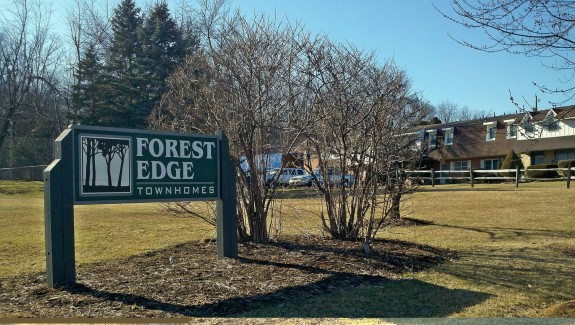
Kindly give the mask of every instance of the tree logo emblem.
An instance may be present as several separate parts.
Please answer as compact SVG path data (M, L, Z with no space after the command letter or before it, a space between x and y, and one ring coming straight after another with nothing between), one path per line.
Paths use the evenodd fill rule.
M114 193L123 194L132 194L131 177L131 158L130 154L131 142L131 138L118 136L111 137L90 135L81 135L80 140L81 151L80 158L80 169L81 189L80 193L83 195L93 195Z

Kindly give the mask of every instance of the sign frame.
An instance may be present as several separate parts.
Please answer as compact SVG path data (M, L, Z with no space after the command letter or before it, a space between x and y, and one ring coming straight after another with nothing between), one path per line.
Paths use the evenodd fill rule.
M100 204L133 203L160 202L215 200L219 199L220 187L219 180L221 177L221 169L219 156L220 146L218 135L193 134L170 132L153 131L103 127L73 126L75 146L74 149L74 177L75 181L74 192L74 204ZM214 187L214 191L213 195L197 196L184 196L184 192L181 197L162 198L158 198L157 195L152 198L133 198L138 180L131 179L129 184L131 192L129 194L113 192L115 194L103 193L87 194L82 192L83 185L81 181L83 174L80 170L84 164L76 160L83 158L82 146L84 145L82 138L118 139L122 138L131 140L129 149L133 149L138 136L145 137L155 137L168 138L170 142L175 138L183 139L183 141L193 139L197 141L202 140L215 143L214 151L217 155L216 159L217 165L214 166L215 174L210 181ZM137 160L133 156L128 166L135 169ZM159 182L154 181L140 182L143 186L149 185L153 186ZM184 186L185 182L172 182L171 187L178 186ZM129 176L134 176L132 172L128 172ZM194 194L190 188L190 194ZM100 199L103 198L109 197L109 199Z
M224 131L219 131L214 135L165 132L117 128L82 126L74 126L63 131L55 142L55 160L44 170L45 233L46 253L46 275L47 283L50 288L74 285L76 281L74 233L74 204L112 204L185 201L216 201L217 241L217 258L237 258L237 224L235 167L229 155L229 143ZM123 147L129 137L151 137L169 139L172 156L176 156L175 142L174 138L185 139L177 143L184 147L178 156L169 158L183 158L172 164L170 172L157 166L162 163L159 159L156 165L159 169L156 180L163 180L158 174L168 174L177 181L187 172L188 180L192 180L196 174L189 174L196 166L188 161L186 145L195 145L195 158L199 160L202 143L192 143L190 139L205 139L206 158L212 154L213 163L196 161L201 168L210 169L206 175L200 175L200 179L209 179L214 189L214 193L201 193L209 195L188 197L184 196L161 197L161 194L149 198L133 197L135 179L134 175L136 162L133 156L133 141L128 143L127 149ZM93 171L82 170L82 136L87 138L99 136L103 139L113 139L114 141L103 141L99 150L107 153L107 157L102 153L97 159L107 159L107 187L97 182L95 176L90 184L82 178L90 179L91 175L96 175L96 164L92 162ZM112 155L108 152L113 148L118 152L131 150L128 162L129 166L129 192L117 192L124 189L124 156L121 160L115 188L110 180ZM87 190L104 189L111 192L91 194L80 198L83 179ZM172 186L185 186L186 182L175 182ZM115 193L115 198L109 199L107 193ZM158 152L154 151L154 157L159 158ZM145 169L139 169L140 177ZM150 184L163 183L150 181ZM95 155L91 155L90 159L94 160ZM213 152L210 145L213 141ZM143 151L138 153L144 155Z

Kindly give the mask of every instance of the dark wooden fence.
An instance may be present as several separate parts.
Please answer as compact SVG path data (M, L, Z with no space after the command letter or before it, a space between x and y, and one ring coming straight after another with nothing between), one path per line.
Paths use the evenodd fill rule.
M529 169L529 171L556 171L559 176L552 178L542 178L528 177L524 169L507 169L485 170L473 170L475 169L461 171L447 170L437 171L433 169L429 170L405 170L407 177L414 180L421 180L426 181L433 186L440 183L444 180L463 182L468 181L472 188L477 182L482 181L486 182L491 181L513 181L518 188L520 182L541 181L565 181L567 188L570 188L571 181L575 179L575 166L568 168ZM561 176L560 171L564 171L567 176Z
M43 181L43 172L47 165L40 165L36 166L30 166L11 168L0 168L0 180L20 180L39 181Z

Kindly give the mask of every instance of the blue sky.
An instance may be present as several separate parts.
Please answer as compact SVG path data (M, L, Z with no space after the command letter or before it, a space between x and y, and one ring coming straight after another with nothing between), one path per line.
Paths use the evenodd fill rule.
M411 77L414 89L421 92L434 106L445 100L473 109L499 114L515 112L516 108L509 100L509 91L523 105L523 96L531 106L535 103L535 94L540 98L539 108L550 108L549 100L556 102L566 99L562 96L543 94L531 83L534 81L552 88L563 88L567 78L562 73L544 67L542 59L504 53L486 53L468 48L456 43L451 37L476 42L487 42L486 37L481 30L470 31L446 19L434 9L433 4L446 12L450 11L450 0L359 0L235 0L231 3L248 15L262 12L302 23L312 33L326 33L334 40L353 43L359 48L376 51L381 63L391 59ZM554 63L548 60L547 64Z
M531 82L536 82L551 88L565 88L564 80L569 78L562 73L544 67L543 63L552 64L553 60L502 53L486 53L464 47L450 38L463 39L480 45L488 40L481 30L470 31L446 19L434 8L433 4L445 12L450 12L450 1L446 0L246 0L230 0L230 4L249 16L255 13L264 13L292 21L298 21L313 34L325 33L335 41L348 42L367 51L376 51L380 64L392 60L412 78L413 89L419 92L433 105L447 101L476 110L499 114L515 112L516 108L509 100L509 91L522 104L533 105L537 94L540 109L552 107L550 103L565 100L564 96L544 94ZM64 9L70 0L53 0L53 7L58 14L63 15ZM155 0L135 0L142 9L147 7ZM168 0L172 13L176 11L177 5L182 0ZM195 0L186 0L192 4ZM109 0L114 3L120 0Z

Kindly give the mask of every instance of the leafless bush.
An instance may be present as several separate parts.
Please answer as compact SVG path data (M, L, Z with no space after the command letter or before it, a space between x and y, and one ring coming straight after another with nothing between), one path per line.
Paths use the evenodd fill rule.
M381 67L376 64L372 54L367 54L352 47L334 44L325 40L307 52L309 66L307 71L309 92L307 102L309 113L303 117L314 119L313 127L305 130L309 152L313 152L317 158L322 182L316 179L316 184L323 194L326 208L322 218L324 229L335 238L347 240L364 240L368 247L371 240L385 224L387 218L392 214L397 214L401 194L409 191L409 187L397 172L402 164L419 158L407 129L425 114L422 103L411 90L410 82L405 73L390 62ZM354 176L348 180L343 177L344 172ZM306 166L311 172L312 165Z
M298 136L289 129L290 115L298 89L293 78L306 37L301 28L260 16L251 21L237 14L230 17L220 17L211 10L220 8L220 6L206 6L201 14L202 29L206 38L203 50L187 60L181 68L171 77L168 92L152 116L152 124L157 128L190 132L212 133L223 129L229 137L231 155L237 169L239 232L241 239L264 243L269 240L269 210L274 198L275 188L266 186L267 173L271 163L269 157L271 153L287 154L291 151Z

